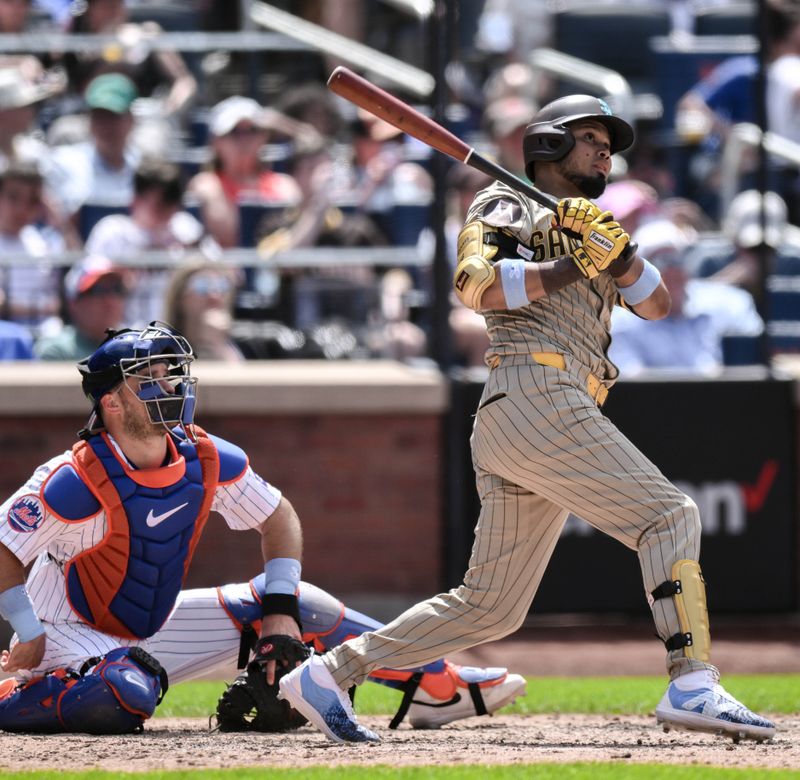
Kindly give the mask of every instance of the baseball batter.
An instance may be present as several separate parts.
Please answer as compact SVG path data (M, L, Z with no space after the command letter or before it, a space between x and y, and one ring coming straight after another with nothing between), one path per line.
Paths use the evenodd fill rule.
M611 167L611 155L629 147L635 138L632 128L595 97L574 94L545 105L527 128L523 139L527 173L540 189L560 200L557 215L499 182L476 194L460 236L454 286L460 300L485 316L490 340L487 362L491 370L476 413L471 445L481 506L469 568L460 587L418 604L387 625L311 659L280 680L281 694L334 741L375 741L378 736L358 724L342 691L363 681L376 665L409 666L510 633L522 624L567 517L571 511L637 552L657 632L666 647L670 684L655 713L663 724L762 740L774 735L774 724L748 710L721 687L711 656L704 583L698 561L701 529L697 506L674 486L602 413L601 407L619 372L607 357L612 306L622 304L647 320L666 316L671 302L656 268L636 252L627 235L609 212L601 213L591 200L603 192ZM559 228L567 228L582 239L570 238Z
M2 671L17 675L0 684L0 731L127 733L140 730L172 683L204 675L220 664L245 663L253 644L275 699L286 656L274 653L274 647L310 642L319 652L381 624L348 608L325 591L300 581L302 539L299 519L288 500L253 471L243 450L205 432L193 424L196 379L190 375L191 345L176 331L162 323L151 323L146 329L114 332L80 367L83 388L95 407L77 445L40 466L26 483L0 507L0 614L15 630L10 649L0 653ZM523 692L525 680L502 669L467 668L440 660L413 671L376 670L372 678L405 691L394 726L407 714L412 727L429 727L478 714L491 713ZM251 582L196 590L180 589L209 512L217 511L232 530L259 530L265 571ZM25 585L24 566L33 565Z

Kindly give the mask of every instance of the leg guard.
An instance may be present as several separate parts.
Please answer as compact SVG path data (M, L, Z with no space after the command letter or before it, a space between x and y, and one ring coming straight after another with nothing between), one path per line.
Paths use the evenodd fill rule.
M53 733L64 732L99 734L121 734L141 732L144 720L150 717L166 691L168 686L165 673L158 662L139 648L118 648L102 658L89 660L80 673L61 669L19 686L12 695L0 701L0 729L13 732Z
M671 572L672 579L663 583L651 593L653 600L668 597L673 598L678 616L680 632L666 639L665 644L667 650L672 651L684 648L685 657L706 663L710 663L710 631L706 600L705 584L698 561L680 560L673 565Z

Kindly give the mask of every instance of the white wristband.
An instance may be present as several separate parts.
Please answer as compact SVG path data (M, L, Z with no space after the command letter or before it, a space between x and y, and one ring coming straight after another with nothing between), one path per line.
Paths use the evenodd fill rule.
M264 566L265 576L265 594L280 594L295 595L300 582L301 572L301 563L295 559L289 558L275 558L266 562Z
M44 627L35 613L30 599L24 585L17 585L0 593L0 615L12 626L20 642L27 642L45 633Z
M657 288L661 281L661 275L658 269L651 263L647 260L643 258L644 264L642 272L637 280L632 285L625 287L617 287L620 293L628 305L634 306L646 300Z
M495 268L499 267L501 272L501 282L507 309L511 310L525 306L530 303L525 287L525 260L516 259L504 259L495 264Z

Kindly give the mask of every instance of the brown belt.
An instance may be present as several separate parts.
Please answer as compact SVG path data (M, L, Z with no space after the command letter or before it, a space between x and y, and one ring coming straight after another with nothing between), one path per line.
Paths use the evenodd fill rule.
M531 352L530 355L537 364L553 367L562 370L566 370L566 360L563 354L555 352ZM588 393L598 406L602 406L606 401L608 394L608 390L598 377L590 373L587 378L587 383L586 388ZM500 364L500 357L496 356L492 366L493 368Z

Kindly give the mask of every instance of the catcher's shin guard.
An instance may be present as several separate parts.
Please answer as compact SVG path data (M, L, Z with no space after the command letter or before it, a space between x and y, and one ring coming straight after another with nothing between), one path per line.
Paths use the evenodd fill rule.
M705 582L698 562L685 559L676 562L671 569L671 579L663 583L650 593L654 600L669 597L673 598L678 616L680 632L669 637L664 641L668 651L678 650L682 648L685 656L705 663L710 663L710 631L706 600Z
M143 722L151 716L168 687L166 675L158 662L139 648L117 648L102 658L87 662L81 672L59 669L19 686L12 695L0 701L0 729L11 732L53 733L66 732L97 734L123 734L141 731Z

